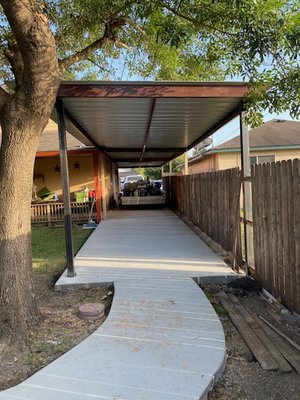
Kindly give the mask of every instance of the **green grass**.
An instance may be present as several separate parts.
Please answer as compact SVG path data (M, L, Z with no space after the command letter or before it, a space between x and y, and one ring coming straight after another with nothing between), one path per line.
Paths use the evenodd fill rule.
M64 269L66 260L64 227L52 228L46 227L42 227L32 227L32 245L33 267L35 272L44 272L61 273ZM73 234L74 252L77 253L92 232L91 229L85 230L77 226L73 228Z

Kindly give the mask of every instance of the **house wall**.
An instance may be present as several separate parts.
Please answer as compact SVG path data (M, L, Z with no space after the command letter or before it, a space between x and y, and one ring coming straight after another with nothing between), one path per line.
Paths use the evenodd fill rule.
M70 194L82 190L86 188L90 189L94 189L94 180L93 157L92 153L85 155L69 155L68 160L70 184ZM37 192L45 186L50 190L56 193L61 200L62 195L61 172L55 171L55 167L60 165L60 160L58 155L53 157L37 157L35 161L34 172L34 181L37 187ZM76 164L74 163L79 163L79 168L75 168ZM71 200L73 200L74 196L71 196Z
M193 174L207 172L214 171L215 169L215 155L210 155L210 156L203 158L199 163L199 161L194 163L194 164L189 165L189 174Z
M292 150L277 150L255 151L250 151L250 156L268 156L275 155L275 162L289 159L300 158L300 149L294 149ZM241 168L241 157L239 152L233 153L216 153L217 159L217 166L218 170L222 170L230 168L239 167Z
M275 154L275 161L279 161L291 159L300 158L300 149L296 149L292 150L277 150ZM266 154L268 153L266 152L265 152Z
M223 170L231 168L237 167L241 168L241 157L239 152L226 153L219 153L211 154L202 159L195 163L189 166L189 174L219 170ZM300 149L295 149L291 150L279 150L257 151L250 151L250 156L264 156L275 155L275 161L279 161L297 158L300 158Z
M217 170L223 170L236 167L241 167L240 153L217 153L216 156L216 166Z

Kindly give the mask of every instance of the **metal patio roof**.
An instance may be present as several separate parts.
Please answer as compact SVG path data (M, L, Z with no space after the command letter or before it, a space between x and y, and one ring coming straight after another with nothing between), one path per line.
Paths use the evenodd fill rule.
M106 153L108 157L120 167L151 166L159 166L181 154L209 136L233 118L239 114L242 108L242 102L249 89L246 83L226 82L218 83L194 82L98 82L68 81L61 83L57 98L63 102L66 118L66 129L81 142L87 145L92 145Z

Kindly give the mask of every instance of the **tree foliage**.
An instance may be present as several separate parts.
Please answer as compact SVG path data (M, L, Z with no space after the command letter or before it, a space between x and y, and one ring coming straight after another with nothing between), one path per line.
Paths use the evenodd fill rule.
M271 112L289 110L293 118L299 116L300 77L299 68L300 26L300 6L298 0L238 0L226 1L188 0L154 0L150 2L126 0L39 0L29 2L41 9L48 18L55 38L62 79L116 79L138 77L145 79L172 80L222 80L238 76L251 82L254 90L248 101L250 109L268 108ZM16 42L8 23L2 11L0 36L2 54L0 68L2 80L14 78L12 73L10 53L15 53ZM265 96L265 82L271 86ZM259 121L252 117L254 123Z
M161 167L139 167L141 168L136 168L134 169L137 173L142 175L145 177L149 177L149 179L153 180L157 180L162 178L162 171ZM181 155L173 159L171 163L172 167L172 172L179 172L182 170L184 162L184 155ZM163 166L163 172L167 173L171 171L169 171L170 163L165 163Z
M290 110L292 118L299 116L300 76L299 68L300 26L299 0L109 0L0 0L0 84L7 80L14 80L14 88L0 87L0 121L2 132L0 153L0 351L4 336L11 338L12 333L17 333L20 338L25 336L38 313L33 293L31 262L30 208L33 166L39 138L48 120L54 105L60 79L133 79L137 77L144 79L216 81L237 77L251 81L252 91L247 100L248 113L251 123L259 123L260 115L252 112L266 107L271 111Z

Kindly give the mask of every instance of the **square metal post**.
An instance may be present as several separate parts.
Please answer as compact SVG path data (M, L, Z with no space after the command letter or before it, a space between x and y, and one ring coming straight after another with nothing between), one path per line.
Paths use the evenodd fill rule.
M250 158L249 135L248 128L247 124L243 120L243 114L241 111L240 116L240 128L241 150L242 179L243 199L243 212L244 234L245 257L246 265L246 272L248 275L248 268L251 263L253 265L254 258L253 253L253 228L251 224L252 218L252 208L251 185L251 175Z
M68 164L67 145L66 138L65 121L64 108L62 100L57 100L56 106L58 117L58 131L59 137L60 159L62 186L63 195L64 213L65 240L66 244L67 274L68 277L75 277L74 262L73 237L72 234L72 216L70 199L69 184L69 175Z
M94 152L93 154L94 174L94 181L95 193L96 211L97 219L97 223L100 223L102 217L101 212L101 197L102 197L100 185L99 166L99 159L98 152Z
M184 175L188 175L189 174L188 159L188 153L187 150L184 154Z
M106 205L107 197L105 181L105 161L103 153L101 153L99 154L100 162L100 172L101 186L102 206L102 217L103 219L107 219L107 203Z

